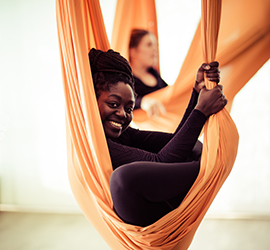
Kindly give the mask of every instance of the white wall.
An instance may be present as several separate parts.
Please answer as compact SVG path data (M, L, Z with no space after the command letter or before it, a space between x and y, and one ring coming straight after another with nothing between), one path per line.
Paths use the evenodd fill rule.
M0 201L3 209L17 208L34 209L51 209L57 211L79 211L70 191L67 178L66 163L64 104L58 46L54 0L10 0L0 2L0 25L1 29L0 44L0 144L0 186L1 192ZM268 62L235 98L233 109L231 114L238 128L240 136L239 153L233 170L210 209L209 213L236 213L269 214L270 210L270 163L270 151L269 134L270 120L269 116L270 102L270 62ZM173 83L176 78L189 46L200 17L200 0L187 1L171 0L167 1L157 0L157 11L159 19L160 56L162 77L169 83ZM109 39L111 35L116 0L101 0ZM167 28L172 23L178 26L179 32L172 31ZM181 42L181 50L172 51L176 46L171 44Z
M240 138L239 141L238 154L232 171L229 177L224 184L213 204L209 212L235 213L260 214L270 214L270 153L270 129L270 98L270 59L235 97L231 113L231 115L238 129Z
M31 0L0 1L1 45L1 104L0 108L1 114L7 118L5 136L1 142L1 203L38 208L47 207L66 207L75 206L69 187L66 170L66 159L64 101L59 55L55 13L55 0L49 0L39 1Z

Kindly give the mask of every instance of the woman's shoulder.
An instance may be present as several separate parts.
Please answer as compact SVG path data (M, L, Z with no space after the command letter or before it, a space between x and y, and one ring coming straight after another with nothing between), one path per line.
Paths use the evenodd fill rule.
M159 73L155 68L152 67L148 69L148 72L152 74L157 80L157 86L158 88L162 88L168 85L162 78Z
M155 86L149 86L145 84L142 80L135 76L134 75L135 83L135 90L138 95L139 96L143 96L167 86L167 83L162 79L157 70L153 68L149 68L148 71L151 74L156 78L157 82Z
M118 138L112 139L110 139L114 142L119 143L123 145L131 146L132 144L132 139L134 136L135 135L141 130L133 128L132 127L128 127Z
M148 72L154 76L154 77L158 79L159 78L161 77L159 73L155 68L151 67L149 69L148 67Z

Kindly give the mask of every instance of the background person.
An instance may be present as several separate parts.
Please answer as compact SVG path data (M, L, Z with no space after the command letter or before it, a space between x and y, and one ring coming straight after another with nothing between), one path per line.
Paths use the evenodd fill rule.
M159 100L144 96L167 86L167 83L163 80L158 72L154 67L156 66L158 61L157 40L154 34L146 30L140 29L133 29L130 36L129 49L129 61L134 75L135 83L135 90L138 96L137 96L135 104L135 109L140 108L146 111L149 117L157 115L164 114L166 111L163 105Z

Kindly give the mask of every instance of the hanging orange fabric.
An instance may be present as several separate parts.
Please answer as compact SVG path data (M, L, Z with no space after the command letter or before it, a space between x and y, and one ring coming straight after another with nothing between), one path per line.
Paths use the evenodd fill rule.
M229 101L226 107L229 111L234 97L249 80L263 65L270 58L270 24L268 14L270 10L270 0L260 0L256 1L250 0L227 0L222 2L222 12L216 60L220 62L222 84L224 87L224 93ZM174 132L189 100L190 92L193 86L195 79L195 74L203 59L201 47L201 24L199 24L188 52L174 85L147 95L158 99L163 103L167 111L166 115L153 118L149 118L143 110L135 110L133 122L142 129ZM126 47L117 45L122 43L122 36L128 36L133 27L148 29L147 23L139 23L132 22L126 14L128 9L132 9L133 5L132 1L118 0L116 14L121 12L120 8L124 2L126 10L119 15L114 24L114 30L118 29L122 31L122 35L113 34L112 45L125 55L126 51ZM133 16L137 13L138 17L142 12L134 12ZM123 22L128 19L128 23ZM174 26L171 30L175 30Z
M121 55L128 59L128 50L129 40L132 28L142 28L147 30L153 33L156 37L158 42L158 30L156 12L155 0L128 0L130 1L122 0L118 0L117 3L113 28L111 44L112 49L121 53ZM156 68L159 69L159 64Z
M70 184L75 198L84 214L112 249L121 250L127 249L172 250L188 249L198 227L210 205L231 170L236 156L238 144L238 134L235 126L228 113L225 109L210 118L205 127L205 137L200 172L194 184L180 206L153 224L144 228L124 223L114 212L109 187L109 179L112 172L112 167L96 101L88 59L88 51L93 47L104 50L109 48L98 0L57 0L57 20L64 89L65 93L66 107L68 158L68 168ZM216 39L218 32L221 2L216 0L202 0L202 28L206 38L203 47L208 60L213 60L215 55Z

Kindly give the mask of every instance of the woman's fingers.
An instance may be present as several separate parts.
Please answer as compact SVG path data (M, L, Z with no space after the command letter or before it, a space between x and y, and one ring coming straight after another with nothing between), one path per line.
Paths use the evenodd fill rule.
M216 82L218 84L220 81L220 72L218 68L219 64L217 61L216 61L209 63L208 67L209 66L210 68L209 69L205 71L206 75L206 77L207 77L209 81Z
M204 85L200 83L204 83L205 77L210 81L213 82L215 82L217 85L220 81L220 77L219 64L217 61L213 61L208 64L204 63L200 66L197 72L196 79L194 86L195 90L199 93Z
M208 66L209 68L208 64L204 63L202 64L201 65L198 70L198 71L202 71L202 72L206 70L207 70Z
M214 62L210 62L209 65L211 68L214 67L219 67L219 63L216 61L212 61Z
M227 100L222 91L223 87L224 86L218 85L212 89L208 89L204 88L200 93L198 101L196 108L197 109L204 113L207 116L214 114L218 112L225 107L228 101Z
M208 80L212 82L214 82L218 84L220 81L220 77L218 76L214 77L207 77Z

